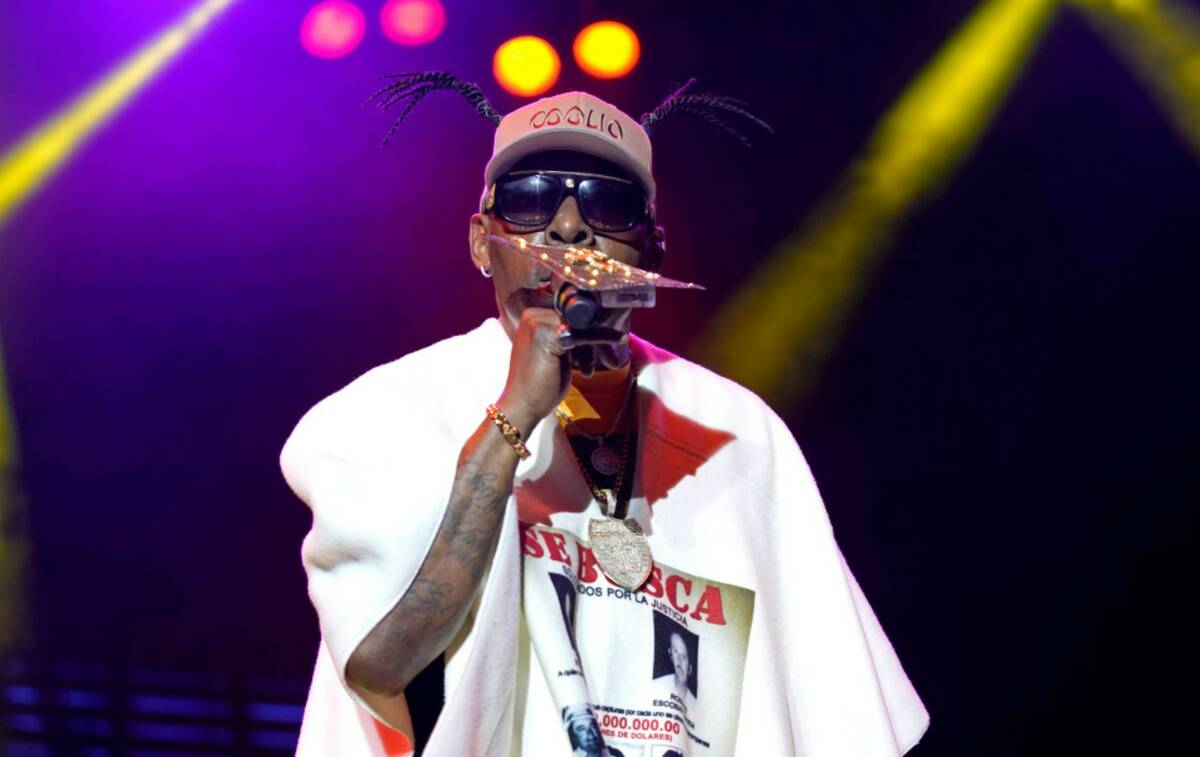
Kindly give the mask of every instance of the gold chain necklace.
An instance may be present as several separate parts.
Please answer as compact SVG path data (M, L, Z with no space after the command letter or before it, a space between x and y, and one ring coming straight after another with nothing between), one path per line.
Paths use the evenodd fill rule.
M591 519L588 526L588 536L592 551L601 570L611 581L630 591L637 591L649 577L653 564L648 539L635 519L625 517L629 502L629 497L622 502L620 494L629 465L629 450L634 433L633 422L639 412L635 399L632 412L625 418L625 441L611 499L607 493L595 484L573 446L568 442L586 484L602 508L605 518ZM630 353L631 382L628 397L636 394L638 375L632 349Z
M628 505L628 497L622 502L621 493L626 474L629 467L629 452L634 432L632 420L637 416L636 400L634 403L634 410L625 416L625 411L630 399L636 395L637 373L631 351L630 360L630 382L617 420L624 420L624 440L615 471L607 471L596 464L596 456L593 452L591 459L598 472L616 476L610 498L609 493L596 484L574 446L570 445L584 481L602 507L606 516L611 517L624 518ZM604 440L614 432L615 430L600 436L600 449L608 449L604 446ZM586 438L591 439L595 438L580 432Z
M630 374L632 378L627 387L612 429L603 434L593 435L581 431L575 432L580 436L596 443L596 448L591 451L589 458L592 468L599 473L606 476L623 476L628 453L628 445L619 453L607 445L608 438L616 432L618 426L626 417L625 412L636 391L636 372L631 352L630 367ZM619 495L621 484L618 479L613 491ZM587 479L586 467L580 462L581 469ZM589 486L594 492L598 490L589 482ZM626 431L628 431L628 423L626 423ZM576 460L580 458L576 452Z

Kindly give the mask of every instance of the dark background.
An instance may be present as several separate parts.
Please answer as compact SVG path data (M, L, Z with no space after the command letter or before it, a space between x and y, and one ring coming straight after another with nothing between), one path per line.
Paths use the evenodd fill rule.
M307 678L319 638L298 555L310 517L277 473L277 451L304 410L370 367L474 326L494 309L487 284L470 268L465 238L490 146L490 127L453 95L430 96L385 150L377 147L390 119L359 107L381 72L447 68L482 84L503 113L519 105L490 79L491 51L516 33L541 34L566 55L558 90L585 87L635 115L653 107L672 83L696 74L703 88L742 97L779 132L748 151L697 124L666 124L655 137L660 216L671 242L665 273L707 284L706 294L673 296L638 320L638 333L688 357L699 352L690 339L746 277L828 194L891 103L976 4L971 2L844 2L832 3L449 3L447 32L427 48L396 48L371 27L360 49L338 61L313 59L295 41L305 2L238 5L87 144L72 163L0 229L0 326L28 503L31 621L26 659ZM1197 623L1192 619L1197 531L1193 299L1200 246L1200 166L1140 79L1078 13L1067 7L1055 18L991 127L955 176L903 224L814 394L783 412L811 462L844 552L933 717L917 755L1173 753L1195 702ZM11 144L186 8L186 2L84 4L55 0L0 8L0 146ZM601 17L626 21L642 35L643 61L627 79L599 84L577 70L566 52L577 28Z

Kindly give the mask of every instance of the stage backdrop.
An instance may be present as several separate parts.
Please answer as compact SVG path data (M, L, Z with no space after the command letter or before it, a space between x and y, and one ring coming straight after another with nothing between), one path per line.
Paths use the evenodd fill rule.
M446 29L427 46L396 46L378 30L379 2L364 2L365 32L356 50L335 60L310 56L298 39L308 2L239 2L220 9L62 164L0 220L0 410L6 658L5 728L11 743L166 748L183 741L231 751L289 747L318 639L298 554L310 515L279 477L277 451L304 410L371 367L477 324L495 311L488 285L467 259L467 219L477 205L492 129L454 94L432 94L381 149L391 117L361 106L384 73L445 68L482 85L502 112L523 104L492 79L492 51L520 33L544 36L563 56L557 91L584 87L636 115L653 107L673 84L697 75L698 89L737 96L775 129L748 148L692 119L667 123L654 135L659 217L668 234L665 274L706 284L705 293L667 293L635 322L638 333L682 355L708 361L730 302L743 301L765 325L787 321L786 307L747 288L824 221L876 223L839 270L851 283L810 362L784 336L743 351L744 368L783 358L776 403L809 457L844 552L933 717L917 755L1165 754L1183 731L1182 683L1196 678L1195 623L1186 613L1197 538L1195 295L1200 245L1200 152L1185 109L1197 86L1188 25L1102 5L1072 2L1002 28L1014 70L991 82L969 55L950 69L996 90L956 141L914 134L937 170L911 187L890 174L876 176L897 193L865 217L842 213L868 170L886 118L982 5L976 2L840 3L446 3ZM0 5L0 154L8 154L193 7L190 3L39 1ZM638 31L643 57L629 76L593 80L571 60L571 39L586 22L615 17ZM428 728L440 696L432 673L412 693L420 729ZM824 291L799 277L795 308ZM905 125L957 114L914 109ZM1154 68L1155 53L1192 68Z

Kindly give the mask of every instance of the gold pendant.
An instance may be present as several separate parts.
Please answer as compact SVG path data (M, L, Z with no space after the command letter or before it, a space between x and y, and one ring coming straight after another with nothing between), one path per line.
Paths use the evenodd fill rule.
M650 575L653 563L648 540L636 520L630 518L623 520L607 517L603 519L593 519L589 521L588 534L591 548L603 573L615 583L630 591L636 591L644 584Z

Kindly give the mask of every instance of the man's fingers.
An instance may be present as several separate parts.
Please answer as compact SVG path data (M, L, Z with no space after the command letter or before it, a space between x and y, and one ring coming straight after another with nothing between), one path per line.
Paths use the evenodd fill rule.
M559 343L565 351L577 347L594 345L615 344L620 342L626 336L624 332L615 329L600 327L584 330L572 330L564 323L558 330Z
M557 331L557 341L559 346L564 352L571 349L575 346L575 336L567 324L563 323L559 327Z
M566 323L560 323L552 333L548 343L552 352L559 356L564 355L575 346L574 335Z

